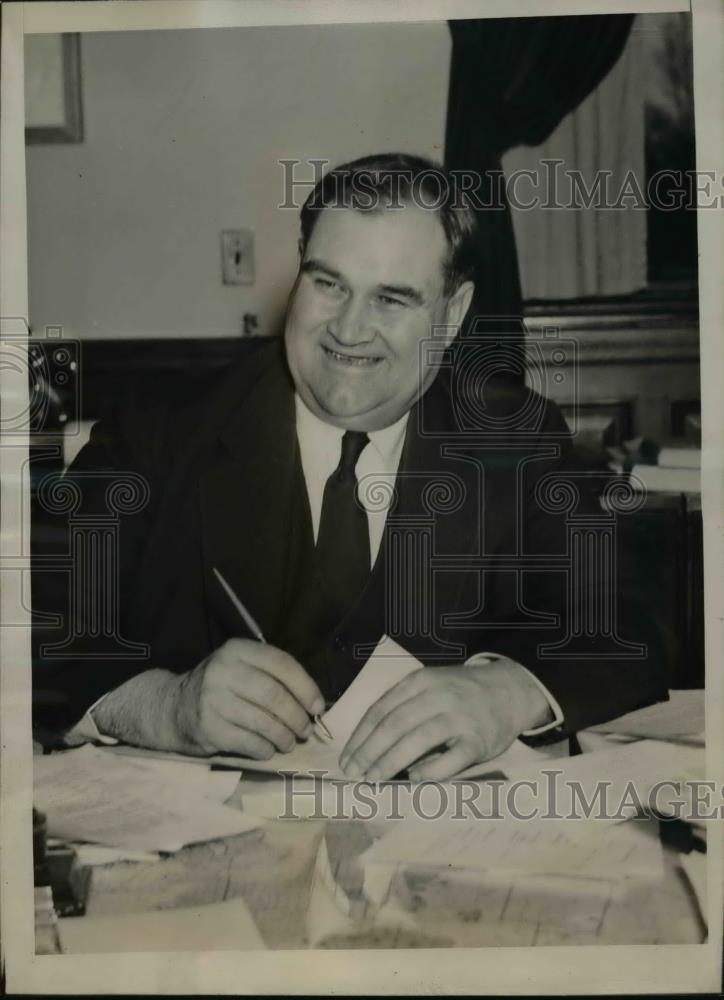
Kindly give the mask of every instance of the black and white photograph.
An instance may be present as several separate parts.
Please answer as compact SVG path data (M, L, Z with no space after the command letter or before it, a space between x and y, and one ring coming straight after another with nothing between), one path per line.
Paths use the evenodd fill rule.
M110 3L7 3L3 12L1 401L2 519L2 949L8 994L375 994L718 993L722 988L723 711L721 586L724 444L721 396L724 10L716 2L548 3L436 0L424 3Z

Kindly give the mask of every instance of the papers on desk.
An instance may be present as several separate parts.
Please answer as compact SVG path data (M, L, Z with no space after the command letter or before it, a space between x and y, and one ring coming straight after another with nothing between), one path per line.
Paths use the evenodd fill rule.
M402 824L375 843L362 857L365 864L395 864L432 865L471 870L482 869L497 875L515 873L605 878L633 875L658 877L663 873L660 845L651 835L642 833L636 822L614 827L591 820L539 820L523 821L506 816L505 821L471 819L464 823L454 820L409 822Z
M568 815L572 800L569 783L575 783L589 803L595 801L596 788L607 781L607 812L620 810L615 818L569 819L542 819L539 812L547 809L546 796L516 805L525 814L538 804L539 817L522 822L507 814L502 818L468 818L465 823L445 815L434 821L408 818L392 828L364 853L365 889L371 901L381 904L398 870L412 866L435 867L448 871L485 871L486 881L520 875L557 879L564 890L569 879L601 880L607 892L629 877L662 877L662 849L657 837L649 835L653 824L647 821L621 822L636 814L636 801L627 799L627 790L634 786L638 802L646 807L652 787L659 781L695 780L703 776L703 750L689 746L644 740L574 757L550 760L534 769L529 764L508 769L507 777L512 781L543 781L545 772L555 772L557 815ZM655 800L661 814L669 811L666 796Z
M362 856L365 895L372 905L379 907L387 901L393 883L402 871L437 871L446 879L454 878L469 885L481 880L486 886L524 884L529 887L537 883L552 896L608 896L621 892L628 878L661 879L664 874L663 852L654 821L644 820L615 825L585 820L545 820L519 821L509 816L503 821L470 819L464 823L447 818L436 822L406 821L381 838Z
M606 723L591 727L587 732L614 734L642 739L654 739L668 741L682 741L703 744L703 735L705 727L705 692L701 690L672 690L668 701L655 704L632 712Z
M576 756L549 761L535 773L528 767L510 769L508 777L512 780L542 780L543 772L556 771L555 782L558 789L558 808L565 814L570 813L572 804L583 793L587 802L594 802L597 790L604 782L609 814L614 813L616 818L595 820L599 826L605 823L619 823L640 814L642 808L654 807L658 814L676 816L685 819L691 815L693 790L691 783L704 779L704 748L681 743L670 743L654 740L637 740L613 745ZM679 789L662 783L682 782Z
M497 885L511 891L515 887L538 888L549 901L567 897L608 899L624 892L628 878L658 880L664 876L663 851L656 832L657 824L644 820L616 826L584 821L518 821L506 816L505 822L472 820L462 825L451 820L428 824L428 829L415 828L409 823L402 825L381 839L363 855L365 895L372 906L381 907L389 900L393 884L399 884L404 873L425 873L469 887L483 886L488 894Z
M174 763L124 758L87 745L77 749L34 758L34 804L47 815L49 835L67 840L96 843L132 850L173 852L188 844L242 833L257 826L258 821L218 802L229 795L230 776L224 773L220 780L205 767L190 765L186 768Z
M108 865L123 861L146 863L154 863L161 860L162 855L158 852L134 850L126 848L109 847L104 845L75 842L71 842L76 853L77 861L80 866L87 867L94 867ZM62 841L55 838L49 838L48 845L59 844L66 845L68 841Z
M261 819L289 818L292 813L297 818L346 818L353 819L368 815L371 809L376 815L383 816L390 812L394 800L394 812L402 819L414 814L413 798L408 794L394 795L394 790L389 786L410 783L390 781L364 785L364 800L356 797L353 782L336 780L319 781L303 773L294 775L293 782L277 775L264 778L261 774L247 775L239 782L243 812ZM537 771L545 759L540 752L532 750L516 740L506 752L488 763L472 767L452 781L468 778L502 780L508 771L518 770L525 765L530 770ZM440 802L433 794L429 804L423 789L419 802L419 807L434 812ZM449 811L455 810L455 799L451 793L448 802ZM481 790L481 800L486 794Z
M703 778L704 756L702 748L653 740L638 740L633 742L616 745L609 748L546 762L538 772L554 770L561 772L558 781L563 785L574 783L585 791L589 800L598 782L607 782L606 791L610 801L618 802L628 788L635 788L637 799L645 804L654 785L663 780L698 780ZM512 768L508 776L513 780L537 778L530 768Z
M59 921L58 929L63 954L73 954L163 951L173 952L265 949L265 945L251 914L243 899L237 898L229 901L189 908L169 909L151 912L122 914L116 916L71 918Z
M149 752L135 748L107 747L102 752L107 755L114 755L122 749L135 750L134 754L122 755L127 763L166 787L174 790L183 789L184 794L198 795L220 804L224 802L230 797L237 785L241 774L241 770L211 770L208 760L201 758L191 758L178 755L177 759L166 759L156 758L153 751Z

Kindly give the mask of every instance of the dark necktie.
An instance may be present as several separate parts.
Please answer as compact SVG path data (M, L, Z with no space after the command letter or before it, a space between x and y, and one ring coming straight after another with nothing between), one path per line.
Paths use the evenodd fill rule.
M324 491L316 549L318 567L325 585L341 614L345 614L354 604L362 592L370 573L370 548L367 515L356 499L357 483L355 468L358 460L369 439L363 432L347 431L342 438L341 457L337 467L327 480Z

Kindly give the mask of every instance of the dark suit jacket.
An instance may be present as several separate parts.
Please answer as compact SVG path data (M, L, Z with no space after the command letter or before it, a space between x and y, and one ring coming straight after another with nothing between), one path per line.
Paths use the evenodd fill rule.
M572 568L571 516L579 526L601 521L599 502L571 463L569 434L557 407L526 388L490 390L472 400L454 370L442 373L410 415L397 482L397 500L387 519L385 538L365 592L329 639L337 695L350 683L381 634L387 632L429 666L457 663L479 650L513 657L537 675L561 704L568 733L667 696L659 636L651 615L625 580L618 580L615 602L616 634L570 635L585 600L601 603L606 585L599 560L591 562L586 579ZM147 484L149 496L140 510L115 512L116 564L76 582L96 610L103 601L112 609L117 579L117 619L109 634L87 619L79 637L69 634L68 572L35 572L35 610L59 614L60 625L35 629L35 701L38 726L56 731L73 724L100 695L152 665L180 672L192 668L230 636L246 634L211 572L217 566L256 618L269 642L283 633L291 515L304 490L295 431L293 389L278 343L272 343L189 398L141 399L98 425L67 476L83 494L80 509L51 517L62 548L74 547L78 564L78 534L109 515L108 483L116 476ZM418 553L412 560L392 555L407 545ZM573 488L579 495L574 511L565 508Z

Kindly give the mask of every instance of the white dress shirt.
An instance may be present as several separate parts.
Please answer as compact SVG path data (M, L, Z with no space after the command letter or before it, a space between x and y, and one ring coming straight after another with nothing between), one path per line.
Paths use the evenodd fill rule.
M390 427L368 433L369 442L360 455L355 470L358 482L358 496L367 513L370 543L371 565L375 562L383 536L389 504L392 498L406 431L408 413ZM327 480L339 463L344 430L326 423L311 412L298 395L295 395L296 426L302 467L308 495L315 543L318 535L324 489ZM92 740L105 743L116 743L116 739L100 734L91 713L105 695L88 710L83 718L66 736L74 741ZM544 695L553 713L553 720L535 729L521 734L527 736L538 735L562 724L563 714L556 700L534 674L524 668L532 680ZM483 665L501 658L494 653L477 653L469 658L465 665Z
M383 536L389 502L392 496L404 441L408 413L390 427L368 433L369 442L360 454L355 470L359 486L358 497L367 514L370 543L371 565L375 562ZM315 544L318 536L324 489L328 478L338 466L341 454L341 443L345 431L326 423L312 413L297 394L295 398L297 435L300 450L301 462L308 494Z

